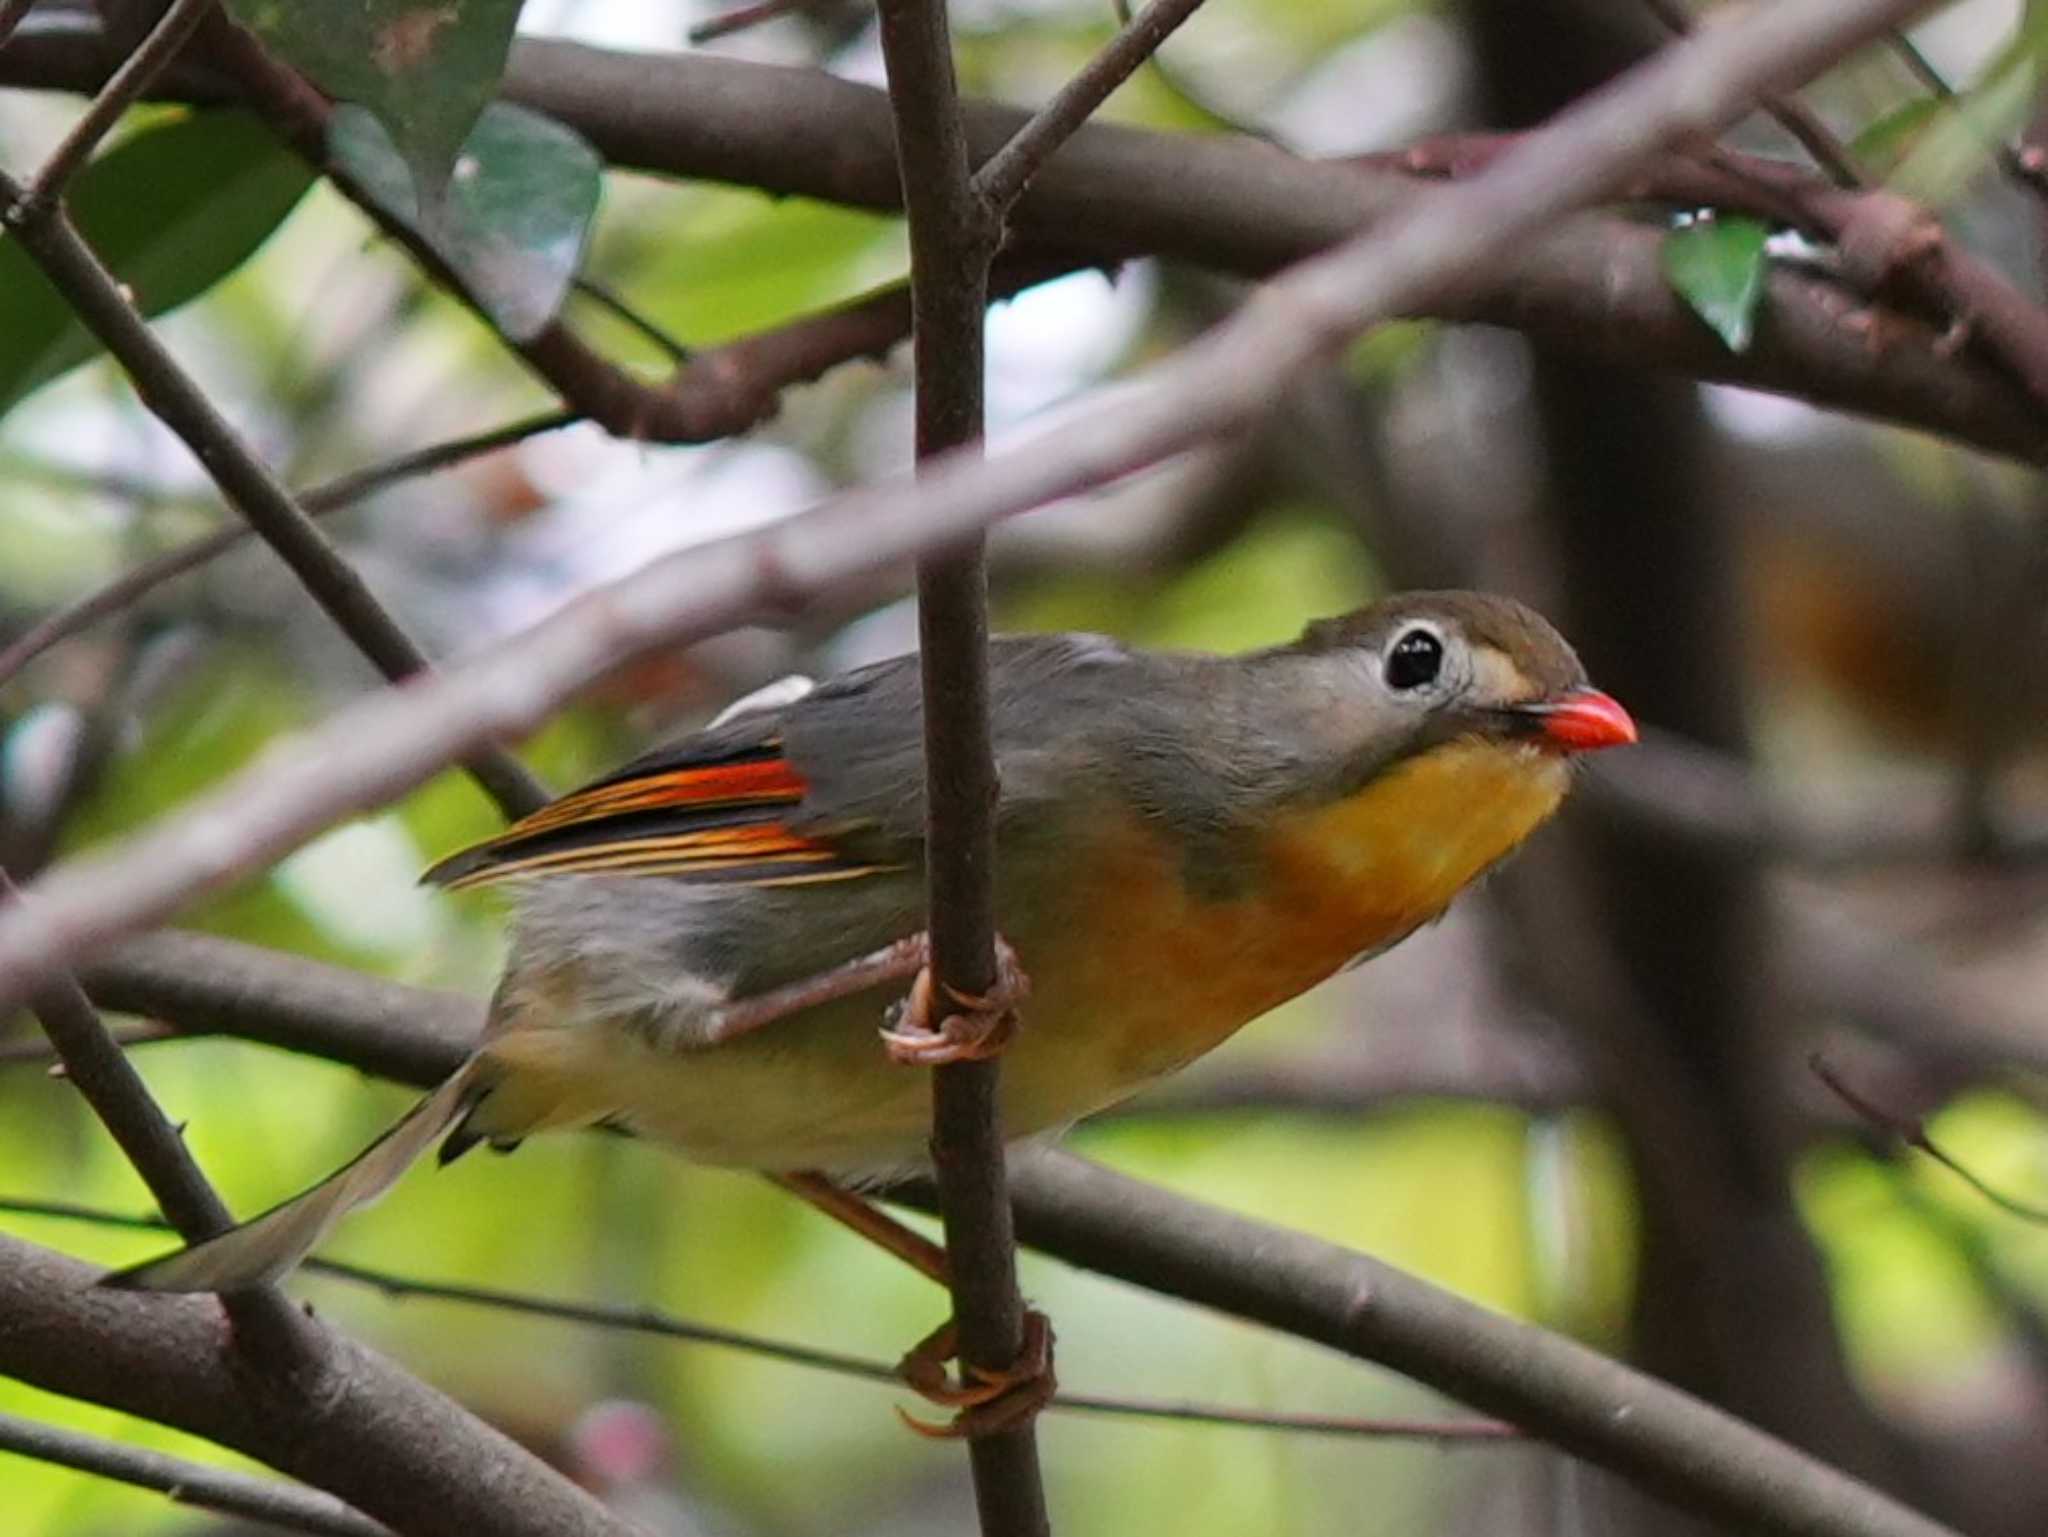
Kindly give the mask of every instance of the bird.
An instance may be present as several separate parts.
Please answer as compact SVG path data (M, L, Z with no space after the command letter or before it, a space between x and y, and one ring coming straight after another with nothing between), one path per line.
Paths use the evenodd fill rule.
M1559 809L1576 755L1635 741L1636 725L1544 618L1508 597L1446 590L1400 594L1309 626L1291 643L1234 655L1139 650L1090 633L997 637L988 648L1000 975L993 993L974 997L933 983L924 938L925 776L918 658L896 657L823 681L785 679L429 869L424 880L453 890L503 885L514 903L508 959L477 1048L461 1067L355 1160L307 1191L222 1234L106 1277L117 1288L229 1292L280 1279L348 1212L383 1192L437 1140L444 1162L483 1142L506 1150L539 1131L618 1125L710 1165L876 1179L925 1162L931 1099L921 1066L1001 1054L1000 1109L1006 1136L1054 1133L1196 1059L1263 1013L1427 925Z

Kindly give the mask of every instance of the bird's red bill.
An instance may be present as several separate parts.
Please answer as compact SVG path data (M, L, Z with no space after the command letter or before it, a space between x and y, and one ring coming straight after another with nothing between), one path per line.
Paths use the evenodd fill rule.
M1633 744L1638 740L1638 730L1628 711L1607 693L1587 688L1558 698L1542 707L1540 735L1546 743L1564 751L1588 751Z

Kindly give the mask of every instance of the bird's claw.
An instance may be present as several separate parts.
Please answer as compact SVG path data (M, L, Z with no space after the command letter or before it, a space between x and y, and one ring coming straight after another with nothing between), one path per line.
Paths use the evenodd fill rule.
M962 1362L962 1381L953 1381L945 1366L958 1356L957 1328L952 1319L941 1325L903 1357L898 1370L905 1383L933 1404L956 1411L949 1421L927 1421L897 1409L906 1426L921 1436L938 1439L975 1438L996 1434L1028 1421L1053 1399L1057 1386L1053 1369L1053 1334L1047 1317L1033 1308L1025 1310L1023 1340L1017 1359L1009 1367L994 1369Z
M1016 1007L1029 992L1029 983L1011 947L998 936L995 947L997 972L994 985L985 993L973 994L936 980L928 964L918 972L907 997L892 1011L890 1022L879 1032L888 1055L897 1063L910 1066L932 1066L989 1059L1001 1053L1015 1035L1019 1023ZM948 1006L944 1016L934 1024L937 993L944 993Z

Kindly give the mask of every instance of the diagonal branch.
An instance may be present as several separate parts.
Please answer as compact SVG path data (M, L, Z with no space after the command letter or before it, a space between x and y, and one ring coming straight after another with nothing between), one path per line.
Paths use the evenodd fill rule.
M1625 1476L1686 1510L1725 1520L1738 1530L1795 1537L1942 1537L1948 1529L1728 1414L1565 1338L1500 1317L1366 1256L1152 1188L1069 1155L1049 1153L1018 1158L1015 1180L1019 1233L1027 1243L1069 1262L1262 1323L1399 1371Z
M1053 441L979 461L950 456L910 485L858 490L760 533L694 548L596 591L474 661L359 702L123 843L54 868L26 889L24 903L0 918L0 1005L19 999L26 984L98 944L163 919L189 897L293 848L336 816L378 804L434 773L450 757L532 725L594 677L656 646L715 633L762 609L805 597L1059 496L1103 483L1234 429L1254 417L1287 379L1318 361L1363 325L1459 292L1563 211L1612 193L1658 147L1718 129L1760 89L1803 77L1919 8L1910 0L1789 0L1678 44L1566 114L1473 180L1424 189L1400 216L1268 285L1234 316L1121 390L1118 410L1075 417Z
M974 173L972 189L996 211L1008 211L1053 152L1076 132L1106 99L1160 47L1164 40L1198 9L1203 0L1150 0L1086 66L1073 77Z
M233 1218L107 1028L74 977L62 970L45 979L30 1002L68 1078L98 1117L181 1236L192 1243L227 1229ZM248 1361L286 1374L304 1364L315 1344L305 1326L275 1289L264 1288L222 1299ZM19 901L13 883L0 872L0 913Z
M324 610L388 680L398 681L426 671L425 657L279 481L172 356L60 209L34 204L11 179L0 174L0 199L7 227L80 318L128 372L145 404L187 445L228 498L277 552ZM528 771L499 747L479 742L464 764L509 818L544 804L546 793Z
M0 1236L0 1374L60 1394L146 1417L239 1450L305 1482L316 1485L411 1537L642 1537L635 1528L506 1437L354 1341L318 1330L319 1356L287 1377L254 1374L236 1353L222 1349L220 1310L212 1298L145 1296L97 1289L95 1269L15 1239Z
M0 1413L0 1450L163 1493L179 1504L224 1515L239 1516L272 1527L324 1537L393 1537L390 1528L365 1516L332 1496L277 1480L256 1477L10 1415Z
M304 1271L373 1290L392 1300L415 1298L471 1306L678 1342L718 1347L801 1367L900 1388L903 1380L900 1364L679 1318L657 1308L566 1301L496 1288L432 1281L318 1257L305 1260ZM1519 1439L1519 1432L1497 1421L1350 1417L1236 1408L1212 1404L1061 1391L1047 1409L1133 1419L1176 1421L1359 1438L1416 1440L1440 1444L1499 1443ZM163 1223L64 1202L0 1199L0 1212L159 1232ZM0 1447L5 1447L5 1417L0 1415Z
M55 208L67 184L125 112L139 100L195 32L215 0L173 0L143 40L96 95L86 111L50 154L28 190L27 197L38 206Z
M1720 1514L1745 1531L1813 1537L1953 1537L1945 1529L1733 1417L1571 1340L1496 1315L1366 1256L1165 1192L1065 1155L1018 1155L1012 1175L1020 1235L1029 1245L1069 1263L1265 1325L1400 1372L1682 1503ZM406 1082L431 1085L461 1060L466 1044L448 1029L453 1000L287 955L196 935L158 935L125 946L86 976L104 1001L288 1046L358 1065L401 1063ZM361 1026L367 1043L352 1050L351 1035ZM0 1331L0 1371L7 1368L5 1333ZM410 1035L411 1052L393 1049Z
M253 526L239 521L171 549L135 567L33 624L0 650L0 685L4 685L28 664L54 646L135 603L154 589L215 559L256 536ZM351 473L299 494L299 503L310 518L351 507L388 487L575 423L575 413L558 411L527 418L458 440L439 443Z

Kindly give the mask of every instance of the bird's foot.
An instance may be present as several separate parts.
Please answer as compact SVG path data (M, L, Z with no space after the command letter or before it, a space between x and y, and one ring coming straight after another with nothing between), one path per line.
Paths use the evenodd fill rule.
M1016 1008L1029 991L1029 982L1012 948L998 935L995 945L997 973L994 985L985 994L970 993L936 981L928 964L919 970L906 999L896 1006L880 1035L891 1060L908 1066L931 1066L988 1059L1001 1053L1015 1035L1019 1024ZM944 1015L934 1023L938 993L944 993L947 1005Z
M925 1421L898 1409L899 1416L915 1433L932 1438L976 1438L1000 1433L1027 1422L1053 1399L1057 1386L1053 1368L1053 1333L1045 1314L1026 1308L1022 1344L1017 1358L1009 1367L994 1369L961 1362L961 1380L956 1382L947 1374L947 1363L958 1358L957 1326L950 1318L903 1357L898 1370L905 1383L929 1401L954 1412L950 1421Z

